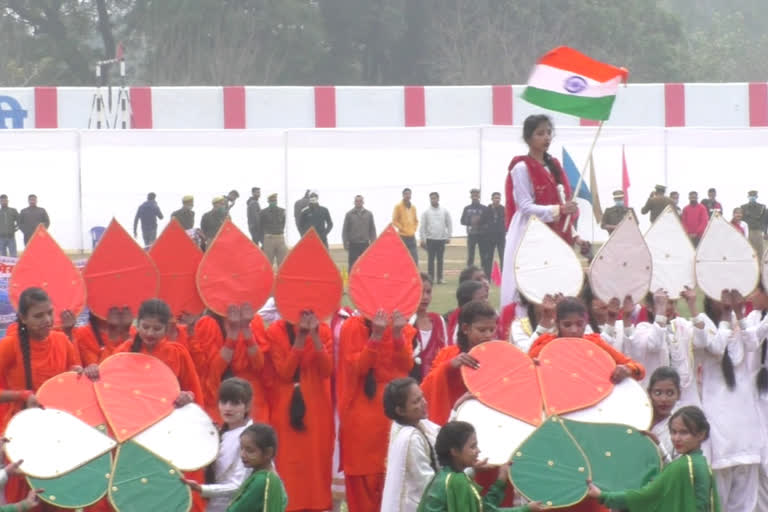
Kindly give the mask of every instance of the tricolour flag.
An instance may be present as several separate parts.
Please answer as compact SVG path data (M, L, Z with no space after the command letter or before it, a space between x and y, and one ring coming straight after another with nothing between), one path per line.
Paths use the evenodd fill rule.
M547 109L557 111L587 119L598 120L605 120L609 118L619 84L627 79L628 71L624 68L615 67L595 60L569 47L561 46L550 51L539 60L530 77L522 98L529 102Z
M580 180L581 173L579 171L570 155L564 147L563 150L563 167L569 182L572 190L575 189L576 185L581 181L579 189L573 196L581 198L589 202L592 206L594 216L599 224L602 218L602 210L599 198L593 159L590 154L590 187L587 186L586 180Z

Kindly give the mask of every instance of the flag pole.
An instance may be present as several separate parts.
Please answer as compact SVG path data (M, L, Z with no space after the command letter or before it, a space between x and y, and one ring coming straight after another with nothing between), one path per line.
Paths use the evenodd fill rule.
M576 196L584 181L584 175L588 166L598 139L601 133L604 121L600 120L598 127L588 153L586 160L579 177L577 184L573 190L570 200L572 201ZM567 232L570 225L571 215L569 214L566 218L564 225L564 231Z

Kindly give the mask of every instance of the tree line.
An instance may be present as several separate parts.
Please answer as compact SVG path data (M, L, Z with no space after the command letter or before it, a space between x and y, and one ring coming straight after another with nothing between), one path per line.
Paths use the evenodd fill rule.
M124 46L130 85L211 85L234 84L267 85L358 84L367 85L524 83L536 58L557 45L570 45L598 59L631 69L631 82L708 82L765 80L768 75L768 37L763 32L768 14L758 0L517 0L0 0L0 86L67 85L95 85L94 62L114 57L118 43ZM115 65L107 71L113 84L118 83Z

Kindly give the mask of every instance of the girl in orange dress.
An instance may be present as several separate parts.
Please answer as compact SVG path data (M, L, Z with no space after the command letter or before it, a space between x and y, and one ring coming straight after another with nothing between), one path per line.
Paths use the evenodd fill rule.
M270 388L271 418L270 423L276 431L282 447L276 458L276 467L283 480L288 496L288 511L323 511L332 509L331 485L334 441L334 415L331 396L330 379L333 372L332 339L330 328L325 324L321 324L313 313L305 312L296 325L280 319L271 324L267 331L267 337L270 345L269 360L275 372L274 385ZM305 475L313 475L308 480Z
M341 387L339 408L341 461L345 475L346 495L349 512L374 512L380 510L386 468L385 463L390 423L383 410L383 392L386 385L393 379L407 376L413 367L412 344L416 331L399 312L392 314L392 326L388 327L388 320L383 310L377 313L371 322L362 317L353 317L347 320L342 327L340 341L339 370Z

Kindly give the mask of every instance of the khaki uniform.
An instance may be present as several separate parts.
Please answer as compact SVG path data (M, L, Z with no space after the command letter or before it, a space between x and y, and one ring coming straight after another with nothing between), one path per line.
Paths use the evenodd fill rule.
M764 245L764 235L768 221L768 217L766 214L766 205L757 202L753 203L749 202L741 206L743 214L743 221L746 222L749 228L749 240L753 247L757 253L758 258L762 258Z
M675 212L679 214L672 200L666 196L655 196L648 199L646 203L641 210L642 215L650 212L650 221L654 222L658 216L662 213L667 206L671 206Z
M280 265L284 260L288 250L285 242L284 233L286 217L285 216L285 209L275 206L269 206L259 212L260 225L263 235L263 249L270 263Z

